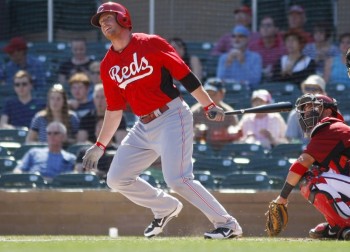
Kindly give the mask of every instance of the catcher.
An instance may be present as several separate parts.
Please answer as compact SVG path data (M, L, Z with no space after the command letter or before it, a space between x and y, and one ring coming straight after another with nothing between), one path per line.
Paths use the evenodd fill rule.
M310 230L309 234L311 238L319 239L324 238L350 240L350 127L344 123L342 115L338 112L336 100L325 95L317 94L305 94L296 101L296 111L298 115L300 125L304 132L310 136L310 141L303 152L299 157L291 166L284 185L279 196L274 201L270 203L266 228L269 235L273 236L277 235L286 225L288 218L286 211L287 199L293 188L299 183L302 196L308 200L325 218L326 222L320 224Z

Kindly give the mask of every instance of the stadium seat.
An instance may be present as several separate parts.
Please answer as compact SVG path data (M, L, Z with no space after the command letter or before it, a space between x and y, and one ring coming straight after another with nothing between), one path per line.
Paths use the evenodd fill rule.
M13 173L5 173L0 175L0 188L9 189L43 189L47 187L47 183L42 176L36 173L23 173L19 174Z
M15 150L13 156L14 156L16 160L21 160L28 150L29 151L31 148L38 147L40 148L47 147L47 144L43 144L37 143L39 144L25 144L21 145L18 149Z
M206 157L200 157L196 159L193 165L194 166L194 170L195 172L200 171L209 171L214 178L220 180L228 174L239 169L238 168L235 164L231 158L226 158L212 157L208 156Z
M221 151L221 155L224 156L229 156L234 157L238 156L242 157L257 156L265 156L264 148L260 145L256 144L242 143L230 143L225 145Z
M13 129L0 129L0 142L13 142L24 143L28 132L28 130L25 126L25 128Z
M139 177L140 177L144 180L148 182L151 185L158 188L159 186L160 188L159 184L155 178L150 171L146 171L139 175Z
M0 157L0 174L6 173L8 172L12 172L15 167L17 166L17 162L14 157L10 156L6 156L8 157Z
M282 82L270 82L268 83L262 83L259 88L268 90L269 91L271 95L273 100L276 102L288 101L294 104L297 98L302 94L300 88L299 90L298 86L292 83Z
M7 157L11 155L10 151L5 147L0 144L0 157Z
M71 144L73 145L69 145L67 148L67 152L69 152L75 155L77 155L80 149L84 147L90 147L93 145L91 144Z
M297 158L302 153L304 146L302 143L282 143L284 144L279 144L275 146L269 151L268 155L274 158Z
M220 156L220 151L213 149L211 145L204 142L195 142L193 145L193 158L206 157L212 157L216 158L216 157Z
M56 176L50 184L50 187L55 188L76 189L80 188L85 189L92 189L105 188L106 184L105 183L100 181L100 179L96 174L92 173L78 173L73 172L69 173L63 173Z
M200 181L202 185L208 189L216 189L216 185L214 177L213 177L209 171L194 171L194 175L196 180Z
M251 158L250 162L242 169L245 171L266 172L268 176L272 176L277 177L283 179L287 176L289 169L290 165L291 165L288 159L282 157L268 158L262 158L256 157L258 158Z
M250 189L263 190L267 190L271 189L271 186L269 182L269 179L266 173L262 172L235 172L229 174L221 181L220 188L223 189Z

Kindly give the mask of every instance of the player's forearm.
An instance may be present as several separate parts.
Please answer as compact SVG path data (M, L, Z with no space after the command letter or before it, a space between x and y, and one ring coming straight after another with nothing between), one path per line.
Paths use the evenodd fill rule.
M106 110L104 120L101 131L98 137L97 142L99 142L105 146L107 146L110 141L114 135L121 121L123 112L122 110L114 111L110 111Z
M191 94L201 105L203 107L205 107L212 103L213 103L213 101L209 96L205 90L204 90L202 86L199 86L198 88L194 90Z

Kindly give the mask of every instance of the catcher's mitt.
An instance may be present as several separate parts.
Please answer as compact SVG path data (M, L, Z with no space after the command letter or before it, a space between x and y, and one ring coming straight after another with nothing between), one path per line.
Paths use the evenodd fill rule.
M267 215L266 226L266 230L269 236L277 236L286 226L288 222L288 215L287 206L283 204L279 204L273 201L269 203L269 207L267 212L264 214Z

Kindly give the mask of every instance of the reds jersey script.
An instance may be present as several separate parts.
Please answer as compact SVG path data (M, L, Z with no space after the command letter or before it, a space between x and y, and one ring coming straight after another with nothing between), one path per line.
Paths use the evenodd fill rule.
M172 77L179 80L185 77L190 71L189 67L182 60L171 46L163 39L156 35L149 35L141 33L133 33L131 40L127 47L121 52L115 52L111 47L104 58L101 63L101 76L104 87L108 110L120 110L125 109L127 101L129 103L134 113L139 116L145 115L164 105L173 99L179 96L179 92L173 83Z

